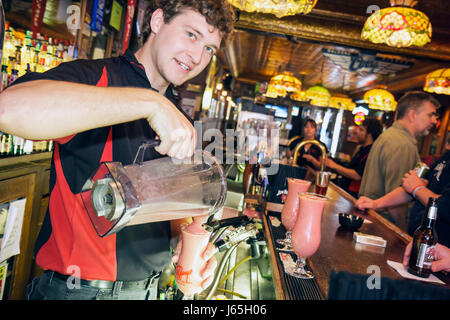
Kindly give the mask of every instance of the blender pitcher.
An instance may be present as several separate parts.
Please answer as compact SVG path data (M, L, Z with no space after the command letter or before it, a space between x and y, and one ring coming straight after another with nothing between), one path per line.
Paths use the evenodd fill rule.
M96 231L101 238L116 232L127 226L159 221L164 221L199 215L213 215L223 207L226 195L226 181L222 167L214 156L204 151L197 151L192 158L179 160L166 157L149 161L136 163L140 152L140 148L133 164L124 166L118 162L104 162L86 183L81 194L85 208Z

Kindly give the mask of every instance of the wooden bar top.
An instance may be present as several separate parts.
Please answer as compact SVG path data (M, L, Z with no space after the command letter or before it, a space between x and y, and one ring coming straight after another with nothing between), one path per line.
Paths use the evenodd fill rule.
M402 262L403 254L405 247L413 239L393 224L371 209L365 212L354 209L353 205L356 200L350 195L331 182L327 191L328 201L323 212L321 228L321 243L317 252L307 260L315 275L324 297L328 298L329 281L331 270L348 272L365 275L372 275L374 266L379 268L381 277L396 279L403 278L387 264L387 260ZM353 232L341 226L338 219L338 213L353 213L364 218L364 222L358 231L363 233L382 237L388 242L385 248L357 243L353 240ZM439 273L439 278L445 282L450 289L449 277ZM277 208L281 211L282 206L268 204L266 210L270 211L270 207ZM277 252L271 248L271 253ZM280 274L285 271L279 270Z

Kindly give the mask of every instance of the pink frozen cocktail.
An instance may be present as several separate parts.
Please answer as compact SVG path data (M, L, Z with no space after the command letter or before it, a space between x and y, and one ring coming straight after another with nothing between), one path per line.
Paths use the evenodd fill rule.
M278 239L276 242L285 246L282 250L290 251L292 250L290 238L292 229L293 229L298 214L298 210L299 200L298 196L300 193L307 192L312 182L305 180L291 178L287 178L288 186L288 194L284 205L281 214L281 220L283 225L287 230L285 239Z
M298 214L299 208L299 199L298 195L301 193L307 192L311 184L311 181L304 180L291 178L287 178L288 186L288 193L287 198L282 210L281 215L281 219L284 226L288 231L292 231Z
M304 269L305 259L309 257L315 253L319 247L321 239L321 218L327 199L325 196L312 193L303 193L299 195L299 213L292 232L292 247L297 256L297 270L291 275L302 278L310 278L314 276Z
M197 220L188 225L186 224L181 226L182 236L182 246L176 270L176 281L179 288L184 294L185 298L192 299L193 295L202 291L201 283L203 281L199 274L208 262L200 257L206 248L211 235L211 231L204 228Z

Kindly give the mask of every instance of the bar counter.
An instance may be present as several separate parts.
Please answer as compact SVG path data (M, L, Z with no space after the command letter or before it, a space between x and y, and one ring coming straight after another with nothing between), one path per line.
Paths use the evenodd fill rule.
M373 266L379 267L380 276L393 279L403 279L400 275L386 263L389 260L402 263L403 251L412 238L373 210L363 212L353 208L354 198L331 182L326 193L328 200L323 213L321 228L321 243L317 252L307 260L310 269L315 276L315 282L321 293L321 298L328 299L329 282L331 270L341 271L368 276L374 273ZM272 225L270 216L279 216L283 205L271 203L267 203L264 210L263 219L264 228L266 232L273 274L273 278L277 299L299 299L288 292L287 288L293 278L284 273L283 264L280 259L278 245L274 245L275 229L283 229L284 235L284 227L276 228ZM387 241L386 248L356 243L353 239L353 231L342 227L337 217L340 212L353 214L365 218L364 222L358 231L366 234L375 235L383 238ZM450 288L450 277L442 272L434 275L446 283L445 287ZM314 280L301 280L305 282Z

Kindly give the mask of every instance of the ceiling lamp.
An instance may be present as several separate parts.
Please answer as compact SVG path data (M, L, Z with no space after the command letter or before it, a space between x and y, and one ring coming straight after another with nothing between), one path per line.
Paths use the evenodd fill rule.
M302 90L298 91L293 92L290 96L290 99L297 101L303 101L305 102L309 100L306 96L306 91Z
M424 91L432 93L443 94L450 95L450 69L449 68L445 69L439 69L434 71L430 73L426 76Z
M432 27L428 18L424 13L411 8L418 3L413 0L390 0L391 7L385 8L374 12L366 21L361 34L362 39L367 39L374 43L385 43L390 46L395 47L408 47L412 45L418 46L422 46L431 41Z
M294 75L290 72L284 71L284 72L275 76L271 78L268 86L271 87L271 86L278 90L282 90L287 92L291 92L300 91L301 89L302 84L300 80L293 76Z
M273 86L271 86L269 85L265 94L263 95L270 98L285 97L287 94L288 93L284 90L277 89Z
M292 73L286 71L282 73L272 77L269 82L265 96L273 98L281 97L285 97L288 92L292 92L301 91L302 84L300 80L294 77Z
M324 107L328 106L329 102L329 100L331 96L328 90L321 84L316 84L316 85L307 89L305 94L308 99L310 99L310 103L311 105Z
M368 104L369 108L378 110L387 111L395 111L397 104L393 95L388 91L382 88L377 88L368 91L365 93L363 98L364 102Z
M300 14L308 14L313 8L316 4L318 0L228 0L232 5L240 10L250 12L268 13L273 14L278 18L280 18L284 16Z
M347 110L352 111L356 106L356 104L347 95L341 94L336 94L330 98L328 106L334 108Z

